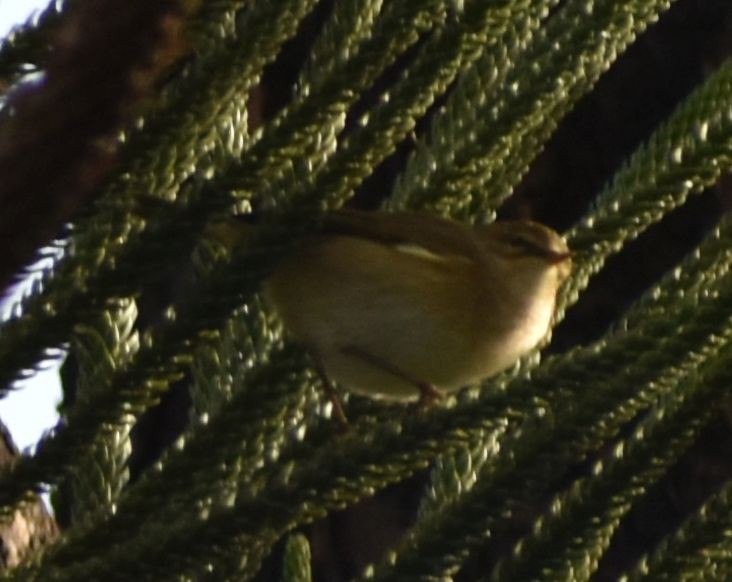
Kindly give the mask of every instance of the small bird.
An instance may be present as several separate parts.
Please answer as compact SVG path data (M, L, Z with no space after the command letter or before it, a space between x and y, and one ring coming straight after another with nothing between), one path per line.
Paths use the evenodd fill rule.
M287 255L264 283L264 293L279 314L286 328L309 349L326 377L361 395L397 401L417 400L429 401L506 369L540 342L551 325L558 288L571 272L571 254L563 238L550 228L531 221L503 221L473 226L422 213L389 213L342 210L326 213L321 229ZM337 416L342 416L337 399L333 396Z

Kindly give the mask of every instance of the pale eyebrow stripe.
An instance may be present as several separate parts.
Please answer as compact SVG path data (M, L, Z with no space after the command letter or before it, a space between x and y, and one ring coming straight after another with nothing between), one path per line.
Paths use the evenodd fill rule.
M417 244L404 242L393 245L393 248L397 251L417 257L433 261L443 262L448 261L460 261L458 262L469 263L473 261L470 258L454 254L441 254L435 253Z

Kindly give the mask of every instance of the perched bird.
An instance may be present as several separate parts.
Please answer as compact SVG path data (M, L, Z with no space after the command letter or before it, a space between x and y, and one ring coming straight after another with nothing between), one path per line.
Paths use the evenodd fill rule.
M291 251L277 266L264 285L265 294L282 319L287 329L309 349L328 378L359 394L391 400L432 399L504 370L537 344L547 333L552 319L557 291L571 270L571 254L564 240L553 230L531 221L505 221L473 226L421 213L385 213L342 210L326 214L321 229Z

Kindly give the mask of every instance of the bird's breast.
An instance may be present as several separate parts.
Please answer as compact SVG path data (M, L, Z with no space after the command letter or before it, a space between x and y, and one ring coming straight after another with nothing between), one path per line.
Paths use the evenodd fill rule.
M552 267L533 280L524 281L525 288L511 289L503 289L500 295L493 299L494 305L500 303L502 312L498 318L493 318L494 322L491 326L490 304L487 304L488 311L484 311L482 317L485 323L483 340L478 342L485 347L481 356L485 364L483 376L489 376L507 368L532 349L536 347L547 334L554 314L556 291L558 284L556 269Z

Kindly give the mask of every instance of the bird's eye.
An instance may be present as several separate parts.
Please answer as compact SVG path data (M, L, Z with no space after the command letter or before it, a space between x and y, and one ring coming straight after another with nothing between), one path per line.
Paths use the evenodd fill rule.
M521 251L523 253L533 255L544 255L544 250L539 247L535 242L519 236L513 236L508 239L508 243L517 250Z

